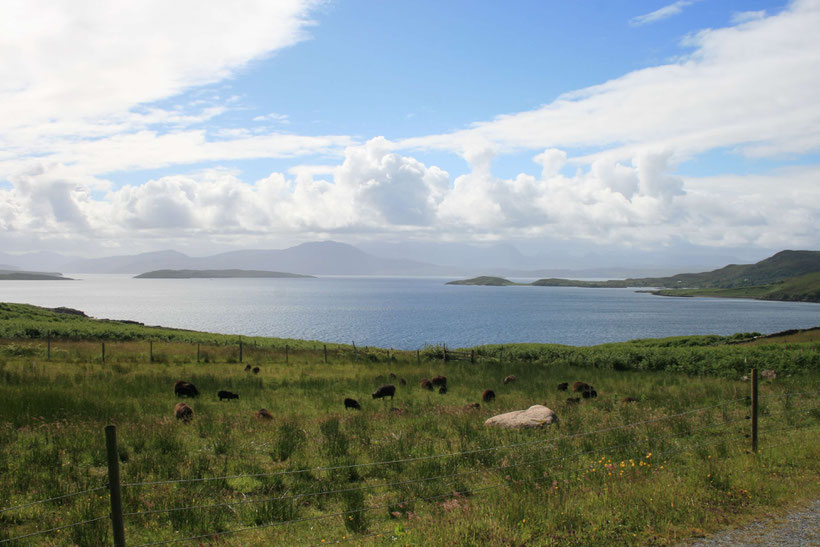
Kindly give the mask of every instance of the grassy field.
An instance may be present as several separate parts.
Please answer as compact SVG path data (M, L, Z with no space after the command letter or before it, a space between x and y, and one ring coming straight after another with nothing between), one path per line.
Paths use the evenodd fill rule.
M820 493L819 343L792 332L786 342L737 337L686 337L583 348L533 345L475 347L476 363L442 360L440 347L404 353L331 346L326 365L322 344L290 342L287 365L281 341L259 340L244 347L242 364L234 347L202 333L154 343L151 363L148 340L136 336L78 340L54 335L49 356L46 341L35 337L0 340L0 541L108 515L104 426L117 424L128 545L205 536L182 544L258 545L350 542L354 544L667 545L749 519L762 512L816 498ZM12 545L110 545L110 520L102 519L8 543ZM512 431L485 428L483 420L500 412L528 407L543 403L557 412L560 423L543 430ZM760 382L760 453L750 455L748 384L739 378L752 367L777 369L778 378ZM202 395L185 401L195 410L190 424L173 419L175 380L193 381ZM600 396L572 405L556 384L578 380L592 383ZM449 391L443 395L419 388L419 379L439 374L447 375ZM381 383L397 384L395 400L372 400L369 394ZM468 410L486 388L494 389L498 399ZM225 389L241 395L238 400L219 402L216 392ZM363 410L344 410L344 397L357 398ZM93 491L26 507L33 502L83 490ZM254 415L262 407L274 417L265 422ZM246 363L261 367L258 375L244 371ZM502 380L511 373L517 380L505 385ZM202 344L197 364L195 340Z

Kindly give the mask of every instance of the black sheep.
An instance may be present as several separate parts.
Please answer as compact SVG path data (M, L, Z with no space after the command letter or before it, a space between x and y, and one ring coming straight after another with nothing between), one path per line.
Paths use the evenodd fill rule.
M439 387L438 393L441 394L446 394L447 392L447 386L445 385L443 385Z
M597 393L598 392L593 389L587 389L589 390L584 390L582 393L583 398L587 399L588 398L597 398Z
M220 390L218 393L218 397L220 401L220 402L226 399L228 400L233 399L239 399L239 395L225 390Z
M258 374L260 372L260 368L257 366L252 369L253 374Z
M372 399L386 398L384 397L390 396L392 401L394 397L396 388L391 384L387 384L379 387L372 395Z
M446 386L447 384L447 378L444 376L439 375L439 376L434 377L431 381L434 386Z
M493 390L487 389L482 393L482 400L485 402L489 402L495 399L495 394Z
M573 391L578 392L586 391L592 389L592 386L584 382L578 381L573 384Z
M178 380L174 385L174 392L177 397L185 396L188 397L197 397L199 393L196 387L191 383L186 381Z
M361 406L360 405L355 399L349 398L345 398L344 401L345 409L352 408L352 409L361 410Z
M422 389L427 389L431 391L433 390L433 384L429 379L425 378L423 378L420 382L420 387L424 388Z
M251 365L248 364L244 369L244 371L248 372L251 371Z
M559 391L567 391L569 386L568 382L564 382L557 385Z

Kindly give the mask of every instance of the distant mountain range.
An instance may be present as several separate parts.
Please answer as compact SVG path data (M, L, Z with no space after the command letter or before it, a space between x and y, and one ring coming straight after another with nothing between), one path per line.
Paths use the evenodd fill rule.
M465 276L485 272L498 276L540 278L554 277L573 278L617 278L668 275L691 268L677 267L666 260L658 267L658 258L646 255L624 256L620 265L592 268L544 268L544 264L557 263L558 258L541 255L526 256L511 244L421 243L368 243L358 247L333 241L311 242L280 250L244 250L225 252L209 256L195 257L171 250L88 259L51 252L40 252L17 255L0 252L0 268L11 270L81 273L134 274L157 270L221 270L232 269L282 271L313 275L397 275L420 276ZM690 266L716 260L713 256L702 255L686 260ZM579 265L598 262L596 257L589 256L574 263ZM613 256L602 256L603 263L613 264Z

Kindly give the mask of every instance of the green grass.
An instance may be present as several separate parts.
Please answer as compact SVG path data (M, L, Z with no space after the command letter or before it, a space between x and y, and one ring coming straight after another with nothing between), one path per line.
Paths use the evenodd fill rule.
M589 348L506 346L501 364L492 346L478 348L479 362L442 362L432 347L418 364L415 353L382 352L377 361L334 352L326 365L322 351L295 350L286 366L280 354L267 350L256 357L262 372L253 376L238 362L195 362L188 345L179 342L155 343L153 350L167 357L162 362L148 363L143 342L113 342L106 364L89 357L100 344L65 340L52 345L52 361L45 360L42 340L8 340L0 346L0 509L104 484L107 480L103 426L117 424L123 482L136 483L170 479L269 474L331 466L339 469L124 488L126 519L129 545L251 527L255 529L219 538L226 545L329 542L353 537L355 544L405 543L415 545L486 544L670 544L781 505L815 497L820 493L817 393L820 381L816 368L780 367L781 377L761 383L761 453L756 457L748 454L747 383L720 375L691 375L657 370L622 370L615 360L658 359L665 354L720 350L725 359L768 354L765 348L708 345L721 341L698 336L687 347L685 337ZM108 514L105 491L0 514L0 539ZM534 432L487 429L482 422L493 414L543 403L557 411L561 425ZM38 543L94 545L110 542L110 525L106 520L41 536ZM173 420L173 384L178 378L193 381L203 395L188 401L196 414L189 425ZM555 386L561 381L593 383L600 397L573 406ZM407 380L392 402L371 400L370 393L392 373ZM446 374L450 390L445 396L418 388L420 377ZM497 400L476 410L465 410L487 387L496 390ZM818 347L809 343L794 350L777 349L778 356L815 353ZM236 505L152 514L166 508L221 504L230 501ZM240 400L220 403L215 395L220 388L237 392ZM344 411L343 397L358 398L363 411ZM276 418L266 423L253 417L259 408L267 408ZM722 403L727 405L668 419L663 417ZM518 380L505 386L502 379L512 373ZM626 396L637 398L638 403L622 403Z

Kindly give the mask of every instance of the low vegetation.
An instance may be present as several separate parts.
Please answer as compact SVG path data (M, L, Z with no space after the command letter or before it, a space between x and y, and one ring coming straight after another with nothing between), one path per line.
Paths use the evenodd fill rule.
M438 545L465 544L587 545L592 544L672 544L820 494L820 408L820 344L811 330L767 338L756 335L675 337L583 348L549 345L482 346L474 349L476 362L445 360L443 348L431 347L417 353L329 345L327 364L322 343L259 339L244 345L241 363L235 338L110 322L100 324L83 316L3 304L0 325L6 333L37 324L41 334L0 340L0 540L108 515L104 425L117 424L128 545L199 536L201 542L227 545L328 543ZM482 423L492 415L544 403L558 414L559 424L533 430L493 430ZM35 545L110 545L110 521L103 519L35 536ZM750 454L748 382L742 380L752 366L775 370L760 385L760 452ZM558 383L580 381L593 385L599 397L567 402L580 394L558 390ZM419 388L419 379L446 376L446 394ZM195 384L200 396L178 398L173 391L177 379ZM395 399L371 399L371 393L382 384L396 385ZM173 417L175 404L183 402L193 410L189 421ZM95 488L93 492L29 506L31 502ZM484 389L493 389L496 399L488 403L479 400ZM346 408L344 398L356 398L362 409ZM219 401L219 390L229 391L239 398ZM31 323L11 312L32 312ZM258 417L264 407L272 419Z

